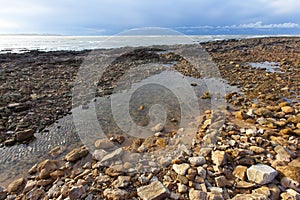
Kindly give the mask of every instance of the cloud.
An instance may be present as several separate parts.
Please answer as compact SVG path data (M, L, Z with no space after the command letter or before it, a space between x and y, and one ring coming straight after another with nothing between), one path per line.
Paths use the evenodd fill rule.
M84 1L76 0L10 0L1 2L0 13L0 17L2 25L0 23L0 33L17 30L21 32L54 33L63 34L113 34L123 30L134 28L150 26L172 28L177 27L182 30L187 30L187 28L196 29L229 28L239 28L243 27L248 28L297 28L300 20L300 0L263 0L243 1L229 0L225 1L219 0L204 1L194 0L113 0L88 0Z
M293 28L300 28L300 25L296 23L289 22L285 23L273 24L263 24L263 22L261 21L257 21L259 22L244 24L228 26L221 27L223 28L245 28L262 29L273 29L280 28L284 29Z

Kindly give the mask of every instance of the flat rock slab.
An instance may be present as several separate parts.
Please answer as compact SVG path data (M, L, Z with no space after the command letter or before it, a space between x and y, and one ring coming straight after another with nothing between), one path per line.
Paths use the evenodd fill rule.
M142 199L145 200L161 200L167 198L169 195L169 191L160 181L156 181L146 186L143 186L137 189L138 196Z

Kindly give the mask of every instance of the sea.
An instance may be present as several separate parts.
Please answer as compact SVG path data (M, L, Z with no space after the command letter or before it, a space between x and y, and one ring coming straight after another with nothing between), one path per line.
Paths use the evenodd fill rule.
M142 46L161 45L188 44L203 42L222 40L233 39L255 38L260 37L266 37L281 36L279 35L194 35L190 36L188 35L141 35L119 36L121 35L113 36L62 36L40 35L0 35L0 53L20 53L29 51L33 50L48 51L54 51L67 50L78 51L88 49L90 50L95 49L105 49L123 47L129 46L134 47Z

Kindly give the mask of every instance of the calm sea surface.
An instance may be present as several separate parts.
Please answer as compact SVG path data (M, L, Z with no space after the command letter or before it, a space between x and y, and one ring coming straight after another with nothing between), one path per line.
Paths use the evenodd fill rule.
M130 46L135 47L140 46L161 45L184 44L189 44L197 42L202 42L218 40L229 39L254 38L252 37L265 37L268 35L207 35L187 36L183 35L151 36L30 36L2 35L0 38L0 53L5 53L10 52L15 53L19 53L31 50L51 51L62 50L75 50L75 51L87 49L115 48L120 47Z

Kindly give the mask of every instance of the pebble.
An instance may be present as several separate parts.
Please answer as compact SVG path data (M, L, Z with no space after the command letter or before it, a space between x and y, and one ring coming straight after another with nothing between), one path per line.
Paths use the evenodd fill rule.
M191 157L188 159L191 165L197 166L202 165L206 163L206 160L204 156L199 156L197 157Z
M181 175L185 175L187 171L190 167L190 165L186 163L182 163L184 164L174 164L172 168L177 174Z

